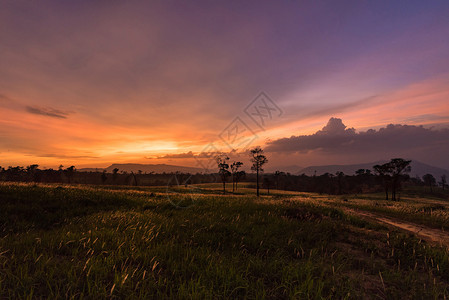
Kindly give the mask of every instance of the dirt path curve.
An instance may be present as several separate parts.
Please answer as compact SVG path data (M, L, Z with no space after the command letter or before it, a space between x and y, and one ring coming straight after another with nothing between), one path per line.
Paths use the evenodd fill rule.
M377 221L406 231L412 233L418 237L429 242L444 246L449 249L449 233L442 230L431 228L421 225L404 221L391 218L369 212L351 209L344 209L349 213L365 218Z

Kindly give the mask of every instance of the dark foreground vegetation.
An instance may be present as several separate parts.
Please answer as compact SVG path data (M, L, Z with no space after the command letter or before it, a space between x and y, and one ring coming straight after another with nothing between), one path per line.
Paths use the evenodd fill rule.
M435 247L406 234L345 214L343 209L323 205L327 200L349 205L355 201L352 197L346 202L339 198L335 200L314 194L275 191L256 199L253 190L242 184L239 195L221 195L221 185L199 185L193 194L190 188L179 187L166 194L166 187L77 186L1 183L0 191L0 298L181 298L185 299L256 298L308 298L351 299L372 298L419 299L444 298L449 296L449 257L446 249ZM369 201L384 203L383 193L371 195Z

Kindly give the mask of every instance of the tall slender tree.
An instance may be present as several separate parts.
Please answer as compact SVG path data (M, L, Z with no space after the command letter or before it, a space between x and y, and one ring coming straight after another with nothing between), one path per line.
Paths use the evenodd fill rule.
M239 177L239 173L242 172L238 170L242 167L243 163L238 161L236 163L235 161L230 165L232 176L233 188L233 192L237 189L237 185Z
M238 183L239 183L241 179L245 177L246 173L244 170L239 170L241 171L236 172L235 179L235 188L236 192L238 188Z
M216 157L217 166L218 168L218 172L223 184L223 191L224 195L226 193L226 189L225 186L227 178L231 175L231 171L230 173L229 168L228 160L229 162L229 157L225 155L220 155Z
M260 196L259 191L259 174L264 171L263 170L263 165L267 163L268 161L267 157L264 154L262 149L258 146L251 150L250 151L250 160L253 164L251 168L254 171L256 171L256 181L257 197L259 197Z

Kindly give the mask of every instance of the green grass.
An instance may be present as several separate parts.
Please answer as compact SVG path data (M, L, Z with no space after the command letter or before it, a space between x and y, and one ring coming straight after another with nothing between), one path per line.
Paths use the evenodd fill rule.
M438 229L449 230L449 200L446 196L441 196L441 192L437 193L429 193L426 197L425 190L421 187L420 189L414 188L403 192L399 201L384 200L384 195L380 194L356 195L347 195L336 197L328 197L324 202L336 207L344 207L363 210L398 219ZM348 201L343 201L344 198Z
M449 258L446 250L433 247L398 232L389 233L384 227L344 214L341 210L316 204L301 203L292 199L295 194L276 191L275 195L255 198L252 190L242 188L241 195L220 195L211 187L200 187L205 191L195 196L193 204L185 208L178 208L170 202L184 201L186 189L180 188L167 197L163 188L142 188L134 189L76 186L39 186L19 184L0 184L0 298L169 298L190 299L261 298L278 299L295 298L299 299L422 298L441 298L449 296Z

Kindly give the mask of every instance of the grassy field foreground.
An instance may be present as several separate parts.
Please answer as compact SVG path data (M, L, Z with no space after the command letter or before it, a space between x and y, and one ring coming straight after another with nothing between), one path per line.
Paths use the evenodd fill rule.
M411 236L347 215L340 209L301 200L301 193L280 192L258 199L244 189L240 195L219 195L218 190L207 188L197 189L191 196L194 202L186 208L179 208L171 203L185 204L187 191L170 189L168 198L164 188L138 188L67 186L48 186L17 184L0 184L0 298L180 298L185 299L250 298L299 298L303 299L330 298L444 298L449 296L449 256L446 249L431 246Z

